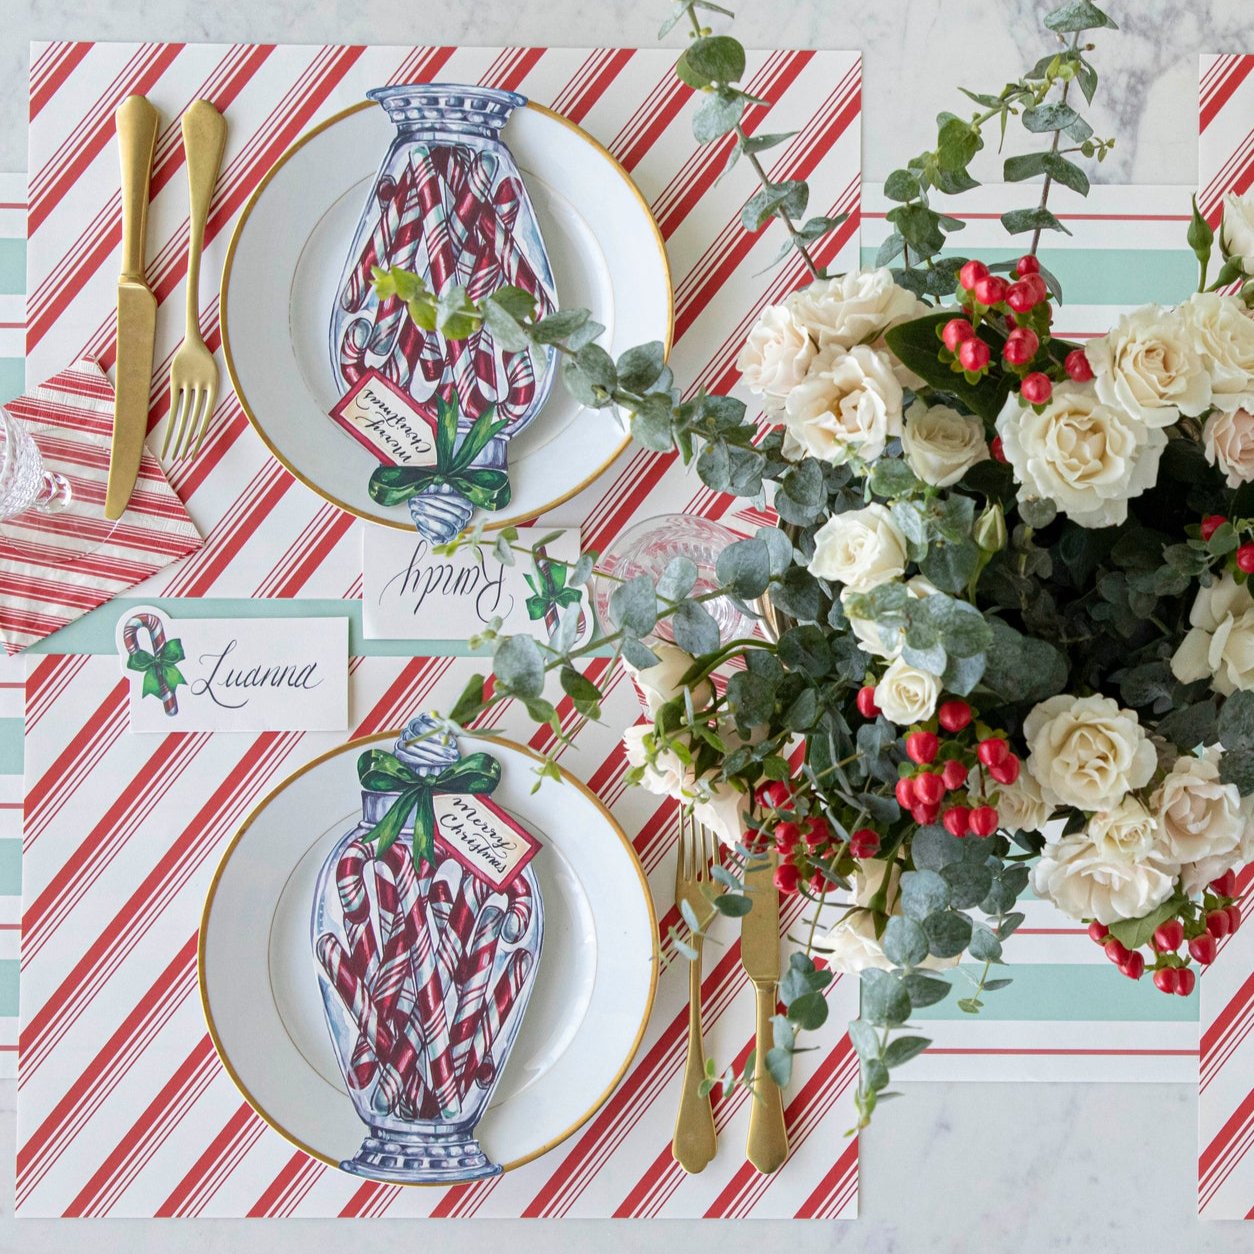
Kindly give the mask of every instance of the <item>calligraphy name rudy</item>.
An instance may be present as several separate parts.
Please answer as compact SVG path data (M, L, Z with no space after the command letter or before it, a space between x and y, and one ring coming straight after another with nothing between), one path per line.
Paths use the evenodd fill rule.
M390 578L380 592L380 603L389 592L398 598L413 597L411 613L416 616L430 597L451 599L460 598L470 600L479 621L486 624L495 616L507 617L513 608L514 598L504 590L506 571L504 566L494 562L497 574L489 574L482 552L476 552L473 562L451 561L427 561L431 549L426 540L419 540L412 551L407 567Z

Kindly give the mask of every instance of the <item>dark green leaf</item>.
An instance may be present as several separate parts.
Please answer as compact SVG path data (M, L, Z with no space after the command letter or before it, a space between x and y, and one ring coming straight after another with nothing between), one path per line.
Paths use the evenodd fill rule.
M542 690L544 681L544 662L536 641L529 634L504 638L499 644L493 656L493 670L500 683L513 694L522 698L537 697Z
M897 966L912 967L921 964L928 955L928 939L919 923L903 914L889 918L881 940L886 957Z
M861 973L861 1016L874 1026L895 1026L905 1022L909 1017L911 1009L911 1000L901 979L892 973L876 968L866 968Z
M1218 736L1226 751L1231 751L1254 748L1254 692L1237 690L1226 698L1220 711L1218 723Z
M656 597L653 581L646 575L640 575L616 587L611 595L609 603L609 615L615 625L634 637L643 637L651 632L656 622Z
M962 953L970 941L972 932L972 924L969 916L953 911L937 911L922 922L928 937L931 953L938 958L954 957Z
M770 581L770 553L763 541L755 537L732 543L718 555L716 566L716 573L720 586L745 600L753 600L765 591Z
M1060 231L1069 235L1072 234L1049 210L1038 208L1013 210L1001 215L1001 222L1009 234L1019 234L1036 230L1049 230Z
M887 199L897 202L904 202L918 197L921 193L920 186L915 176L907 171L899 169L890 173L883 186L883 194Z
M738 94L728 94L720 92L707 95L693 117L692 128L694 137L698 143L709 143L734 130L743 115L745 103L744 97Z
M787 1008L787 1018L801 1030L812 1031L821 1028L828 1018L828 1004L820 992L810 992L792 1001Z
M723 35L712 35L695 40L685 51L684 58L692 71L706 80L724 83L736 83L744 74L746 58L744 47L734 37Z
M884 1051L883 1060L886 1066L893 1068L905 1064L926 1050L931 1043L930 1039L917 1036L903 1036L892 1039Z
M1102 28L1118 29L1116 23L1089 0L1070 0L1072 1L1050 12L1044 19L1044 25L1049 29L1060 34L1070 33Z
M934 1004L946 998L951 991L952 985L945 979L915 971L908 973L904 978L903 982L914 1008L922 1008Z
M629 391L644 392L657 381L665 365L665 348L661 341L653 341L648 343L630 348L619 357L616 367L619 385Z
M925 869L905 872L901 878L901 893L902 907L906 916L918 922L923 922L934 913L945 910L950 903L951 893L949 886L939 873Z
M720 635L718 625L701 603L689 600L682 603L670 619L673 628L676 645L694 656L698 656L715 651L720 646Z

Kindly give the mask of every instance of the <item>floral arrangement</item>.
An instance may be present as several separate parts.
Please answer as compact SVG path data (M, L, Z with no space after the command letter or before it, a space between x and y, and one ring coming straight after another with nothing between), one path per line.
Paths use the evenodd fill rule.
M1043 233L1065 229L1047 206L1054 184L1088 192L1083 162L1109 152L1076 108L1098 87L1088 34L1115 24L1088 0L1075 0L1044 18L1057 43L1027 74L994 93L966 92L976 112L939 115L936 145L887 178L892 230L873 268L831 276L822 267L830 218L805 219L805 183L770 181L758 155L783 136L750 137L742 130L744 49L701 24L702 0L681 0L671 22L688 20L693 38L676 68L705 97L693 120L700 143L734 135L733 157L750 160L763 185L743 210L747 230L778 218L813 281L760 316L739 356L740 381L761 407L756 417L734 396L682 398L656 344L609 358L584 310L534 317L533 302L508 290L480 303L410 289L417 318L490 324L506 348L556 344L568 387L588 405L617 405L645 446L682 455L711 488L771 503L780 521L721 553L718 592L692 596L696 568L678 558L657 583L643 576L615 587L608 626L576 648L574 605L550 641L488 634L495 682L477 676L448 717L458 726L508 696L563 734L545 690L551 673L584 716L599 717L600 690L579 663L593 651L623 658L645 696L648 719L625 734L635 782L690 806L729 846L715 905L726 915L744 914L743 867L771 856L779 891L806 897L809 911L781 993L773 1050L724 1083L753 1083L756 1067L786 1085L801 1034L822 1027L832 969L860 973L863 1009L849 1029L862 1061L858 1108L867 1121L896 1067L927 1047L925 1037L902 1033L913 1011L959 991L967 1012L1004 984L1003 947L1025 916L1015 907L1028 886L1088 928L1123 975L1183 996L1238 922L1235 868L1254 853L1254 323L1254 205L1230 200L1217 238L1195 209L1188 240L1200 263L1199 289L1173 308L1140 308L1084 347L1051 334L1060 289L1038 255ZM969 169L989 130L1017 121L1046 147L1004 161L1007 182L1040 178L1038 204L1002 215L1008 233L1031 237L1017 261L990 266L946 246L962 224L930 202L977 185ZM764 621L760 636L724 643L703 603L720 594ZM567 583L579 588L594 574L595 554L584 554ZM514 561L516 532L495 539L502 560ZM937 974L967 958L977 973Z

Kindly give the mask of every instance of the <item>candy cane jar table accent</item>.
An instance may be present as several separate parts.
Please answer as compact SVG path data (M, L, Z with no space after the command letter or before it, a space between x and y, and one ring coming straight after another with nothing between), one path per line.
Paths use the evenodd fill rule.
M553 312L557 302L551 266L532 203L501 131L513 111L528 104L525 97L512 92L451 83L382 87L367 94L385 110L398 131L372 185L349 251L329 327L332 373L345 393L372 375L404 397L436 425L436 397L457 401L459 437L487 410L505 425L470 464L476 469L506 473L508 445L542 410L555 377L556 352L551 346L535 359L528 351L504 352L485 326L463 340L447 342L438 331L419 328L397 296L380 301L372 287L372 270L396 268L420 274L438 296L459 285L475 300L509 284L534 294L541 314ZM467 525L475 507L452 475L441 478L440 467L415 491L409 506L417 529L433 541L449 540Z
M437 830L433 849L420 835L432 825L432 794L454 794L477 754L463 760L456 743L421 737L429 726L420 716L408 726L386 761L407 781L393 791L362 790L362 819L335 844L318 877L311 928L315 967L335 1054L357 1114L370 1130L355 1157L340 1166L355 1174L397 1183L446 1184L496 1175L502 1170L480 1148L474 1133L498 1083L525 1014L539 962L544 919L540 888L529 863L504 883L496 884L444 849ZM394 811L405 815L398 830L383 821ZM477 789L487 792L499 777L499 773Z

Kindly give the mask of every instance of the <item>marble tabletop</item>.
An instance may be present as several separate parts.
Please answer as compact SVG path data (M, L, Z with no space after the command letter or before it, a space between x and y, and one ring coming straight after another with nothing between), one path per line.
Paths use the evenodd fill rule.
M517 1251L657 1250L661 1241L675 1248L736 1252L775 1247L871 1254L965 1251L1196 1251L1250 1250L1254 1229L1235 1223L1201 1223L1195 1218L1196 1094L1189 1085L915 1084L879 1112L862 1145L861 1219L853 1223L703 1223L684 1221L464 1221L439 1234L467 1251L495 1250L507 1241ZM484 0L431 6L410 0L212 0L6 0L0 46L0 170L25 168L28 42L55 38L304 42L652 45L666 0ZM907 155L931 142L933 113L956 105L955 85L986 86L1015 75L1042 50L1037 15L1054 6L1041 0L740 0L736 33L747 45L853 48L864 52L864 174L877 182ZM1196 173L1197 54L1254 50L1254 6L1247 0L1105 0L1124 33L1104 40L1102 95L1092 117L1098 131L1118 134L1117 148L1099 173L1104 181L1193 184ZM414 1248L404 1223L381 1220L333 1230L326 1221L14 1221L12 1217L15 1084L0 1083L0 1252L76 1251L98 1242L104 1249L295 1252L368 1242L374 1248Z

